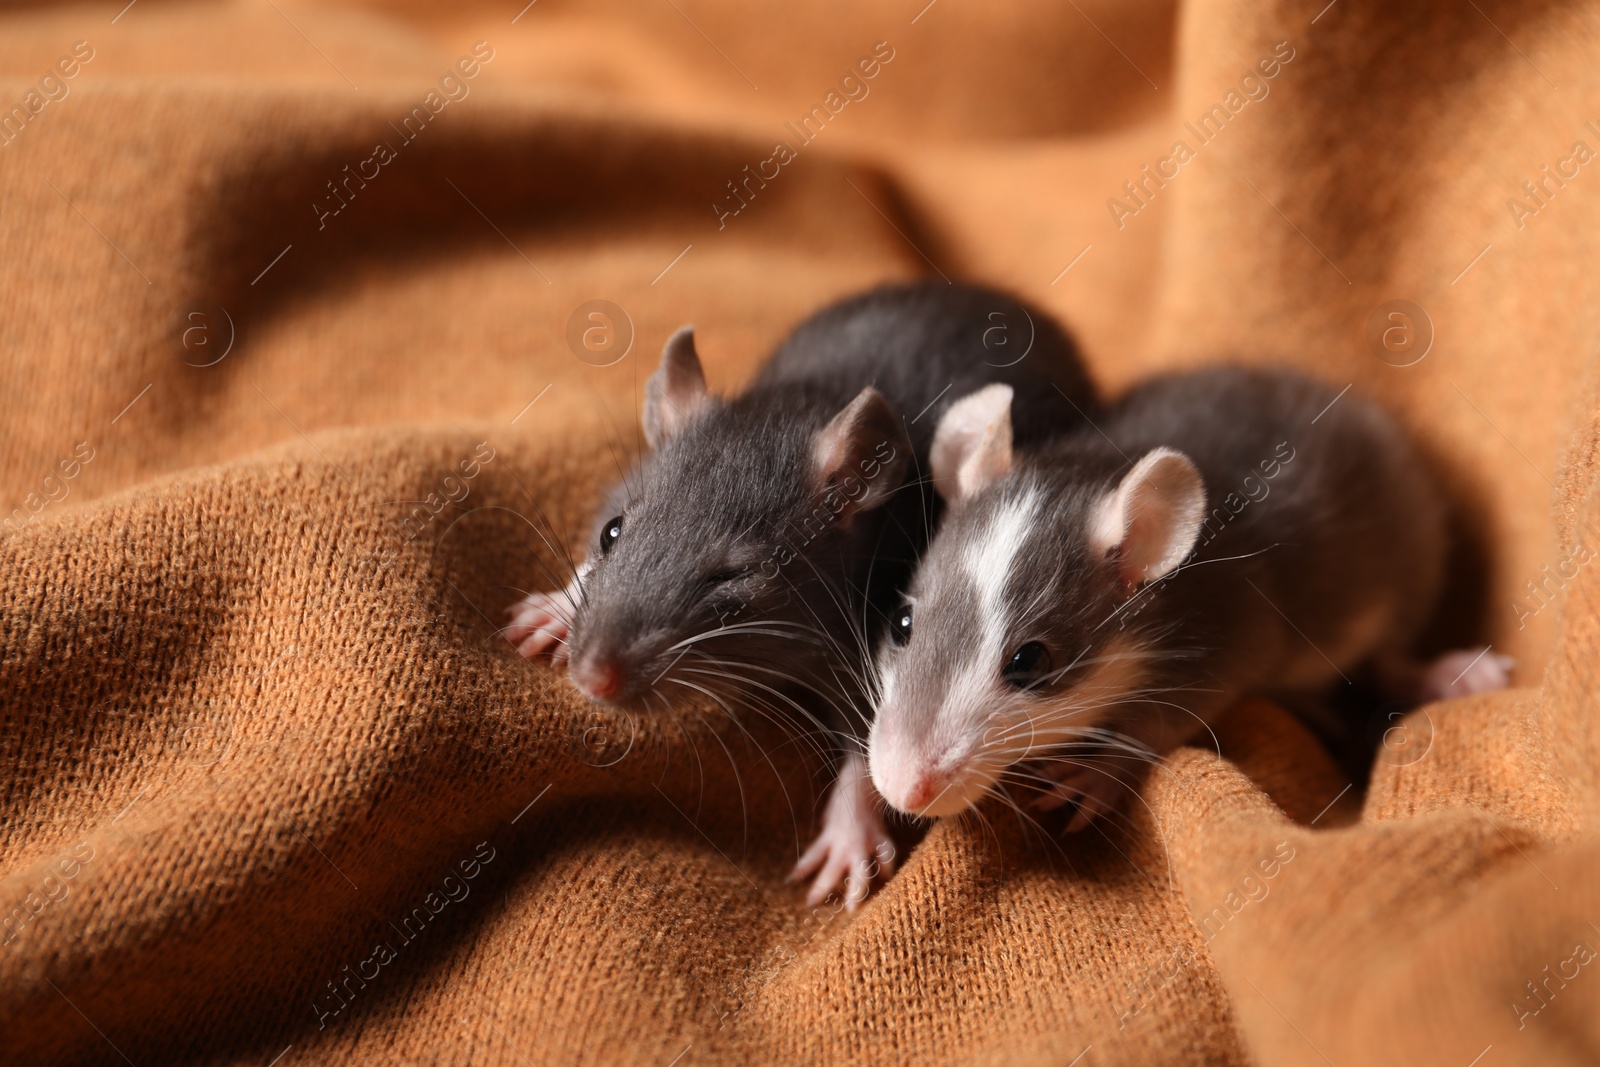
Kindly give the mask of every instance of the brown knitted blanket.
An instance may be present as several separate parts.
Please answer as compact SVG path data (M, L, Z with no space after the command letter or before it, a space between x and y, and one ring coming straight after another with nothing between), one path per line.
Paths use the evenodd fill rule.
M787 2L555 0L10 3L0 15L0 1056L5 1064L609 1063L1414 1064L1595 1063L1600 1056L1600 736L1594 711L1600 643L1600 410L1594 389L1600 220L1600 9L1573 3L1196 0ZM813 829L823 777L802 743L772 725L689 712L636 723L595 714L551 669L522 661L496 632L508 603L555 584L596 496L636 451L638 391L672 328L694 322L713 388L735 389L796 320L832 298L881 280L923 275L1007 285L1069 324L1108 394L1150 373L1227 358L1290 364L1369 395L1405 420L1445 472L1465 529L1445 636L1515 656L1514 690L1430 707L1385 725L1370 787L1356 786L1300 725L1272 705L1241 707L1221 729L1223 753L1186 748L1151 776L1128 824L1059 839L1008 816L935 827L859 914L808 909L783 876Z

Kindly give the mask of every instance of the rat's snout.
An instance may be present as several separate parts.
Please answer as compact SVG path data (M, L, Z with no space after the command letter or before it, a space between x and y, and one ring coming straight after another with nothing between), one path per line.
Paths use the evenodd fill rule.
M585 653L569 664L569 676L578 689L590 698L604 701L615 697L623 689L625 678L624 672L618 658L603 649L596 649Z
M891 806L908 814L933 817L958 813L969 805L965 790L959 788L962 772L962 761L949 745L937 744L937 750L930 749L929 738L907 736L879 729L874 731L869 743L869 765L874 785Z
M925 817L939 817L957 814L970 806L973 800L964 784L967 776L963 766L946 760L909 759L896 766L873 766L873 780L880 793L891 806L905 813Z
M601 632L575 630L569 641L571 656L568 666L568 677L572 684L589 699L634 711L643 711L661 674L659 641L652 638L641 638L631 633Z
M903 796L904 804L895 806L916 814L921 814L942 797L943 793L950 788L950 774L935 769L923 768L912 775L909 779L910 783Z

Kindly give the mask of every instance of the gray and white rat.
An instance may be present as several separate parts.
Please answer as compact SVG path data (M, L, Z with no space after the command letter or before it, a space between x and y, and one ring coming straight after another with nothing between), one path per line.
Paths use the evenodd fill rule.
M1047 317L1000 292L963 285L916 283L885 286L832 305L803 322L771 356L747 390L727 399L708 392L690 327L671 337L646 392L641 422L651 450L599 508L589 554L563 591L534 594L515 607L507 635L528 658L548 653L589 698L632 711L664 710L677 698L707 697L732 711L743 705L770 715L817 718L842 731L843 754L820 836L795 867L793 878L816 873L810 897L819 902L844 878L851 907L892 867L893 850L861 752L871 654L931 529L938 504L925 476L936 424L954 398L996 381L1015 388L1012 426L1024 445L1080 428L1097 407L1094 391L1070 338Z
M1099 429L1029 452L1011 441L1009 387L993 384L953 404L940 423L932 450L932 477L950 509L920 564L879 656L877 714L869 736L869 772L882 797L902 812L936 817L963 812L989 793L1037 790L1034 807L1076 802L1070 830L1112 810L1143 766L1203 732L1218 713L1247 694L1293 694L1323 688L1372 658L1420 700L1505 685L1509 660L1477 650L1450 654L1426 669L1406 656L1441 592L1446 536L1444 499L1412 446L1394 423L1371 403L1290 372L1223 368L1167 376L1138 387L1116 406Z

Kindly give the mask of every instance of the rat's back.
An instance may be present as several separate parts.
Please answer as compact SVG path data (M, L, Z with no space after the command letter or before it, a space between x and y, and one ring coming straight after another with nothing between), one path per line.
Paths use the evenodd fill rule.
M1305 673L1317 677L1332 661L1345 668L1374 646L1380 633L1402 648L1418 634L1439 594L1446 538L1444 497L1413 444L1389 416L1359 395L1289 370L1222 367L1158 378L1128 394L1107 426L1112 439L1131 456L1159 444L1179 449L1194 461L1206 484L1206 514L1190 564L1213 563L1175 578L1173 590L1201 616L1203 605L1240 601L1240 609L1212 622L1221 629L1231 622L1244 635L1288 619L1301 633L1285 635L1287 646L1307 652ZM1242 649L1264 664L1264 640L1221 642ZM1293 689L1297 671L1285 670L1280 680ZM1239 590L1247 578L1256 588Z
M830 305L803 322L776 351L755 381L755 390L784 389L800 383L824 386L837 406L846 403L864 387L873 385L904 418L918 456L925 458L936 426L950 403L994 381L1012 385L1016 395L1011 418L1018 443L1024 447L1080 427L1099 409L1094 390L1073 341L1049 315L997 290L942 281L888 284Z

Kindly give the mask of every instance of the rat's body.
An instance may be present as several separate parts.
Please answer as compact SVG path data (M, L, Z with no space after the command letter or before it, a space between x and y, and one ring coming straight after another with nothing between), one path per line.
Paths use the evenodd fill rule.
M960 400L947 417L953 432L969 427L954 470L934 470L953 507L912 582L901 647L886 647L880 657L882 693L870 745L871 774L890 804L916 814L951 815L974 804L1006 775L1047 789L1050 801L1078 800L1077 826L1110 809L1139 766L1204 732L1213 716L1246 695L1310 692L1337 681L1371 658L1401 664L1438 600L1446 545L1444 500L1412 447L1394 424L1373 406L1295 373L1228 368L1164 377L1135 390L1113 410L1100 433L1081 434L1028 455L973 441L970 426L1004 422L1003 388ZM1467 688L1503 683L1504 663L1492 656L1478 661ZM1416 696L1447 695L1452 678L1423 675ZM1470 663L1453 659L1452 675Z
M591 555L564 592L534 595L517 608L509 635L529 657L546 651L568 663L573 683L594 699L640 711L703 695L725 705L736 700L772 713L817 717L860 736L867 706L863 684L877 637L928 536L938 504L924 482L934 430L951 401L988 383L1007 382L1017 389L1017 436L1033 445L1081 426L1097 404L1071 341L1049 320L999 293L962 286L916 284L885 287L831 306L804 322L779 348L743 394L724 400L707 393L689 330L673 336L650 383L642 421L653 449L600 509ZM822 866L815 888L825 893L847 872L857 896L866 889L859 869L888 843L859 754L847 752L822 837L796 868L801 874Z

